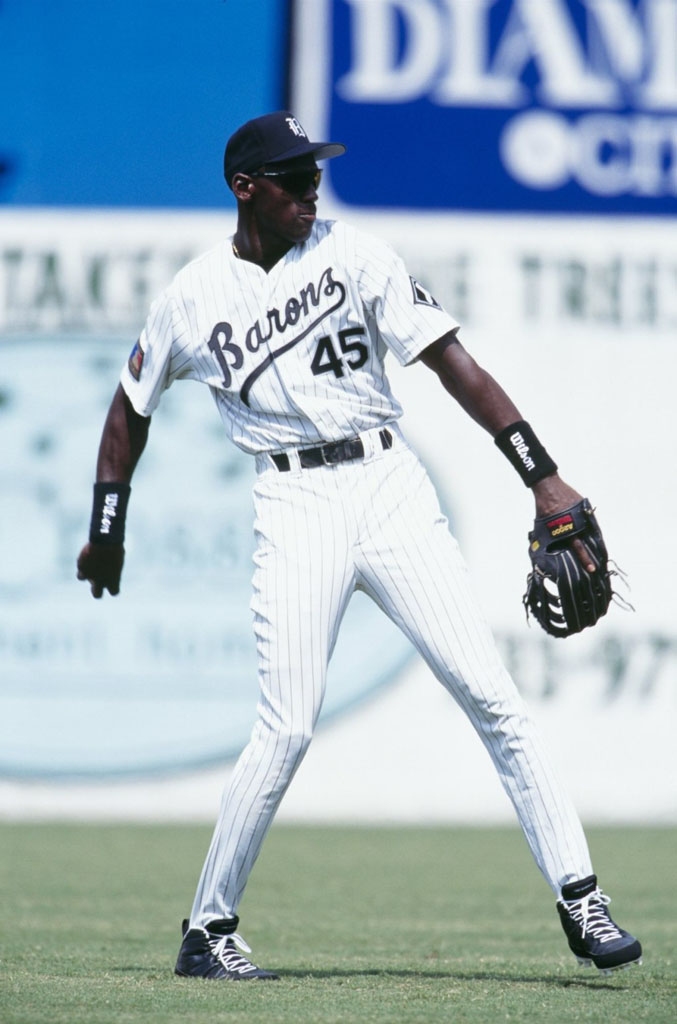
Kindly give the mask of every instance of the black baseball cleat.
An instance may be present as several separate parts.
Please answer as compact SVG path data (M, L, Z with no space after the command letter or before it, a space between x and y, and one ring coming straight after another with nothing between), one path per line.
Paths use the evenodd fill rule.
M639 941L615 924L606 910L610 900L597 885L597 879L594 874L584 879L562 886L562 898L556 905L570 948L581 966L594 966L603 974L642 963L642 949Z
M175 974L184 977L196 977L218 980L278 980L278 976L251 963L238 949L245 953L251 953L250 948L236 932L239 919L235 917L231 919L222 919L211 921L206 928L198 927L189 929L187 920L182 923L183 940L175 968Z

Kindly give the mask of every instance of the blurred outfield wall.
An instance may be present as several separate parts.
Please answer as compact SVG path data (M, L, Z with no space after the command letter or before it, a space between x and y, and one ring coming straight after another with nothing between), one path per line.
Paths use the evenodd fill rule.
M404 428L431 469L510 667L534 709L587 820L676 820L677 643L672 582L675 561L672 400L677 334L677 162L677 0L642 4L444 0L307 0L295 4L289 88L294 109L315 137L346 139L349 154L331 165L322 212L341 215L391 240L416 276L463 322L462 340L507 388L557 459L562 475L595 503L612 554L629 574L634 615L615 608L595 630L559 643L526 626L521 606L532 499L488 438L456 408L423 367L390 370L406 411ZM184 262L234 229L234 211L219 172L223 139L241 120L282 104L287 5L268 3L237 17L228 3L121 5L101 4L97 20L75 3L34 4L43 24L40 45L27 29L24 3L0 6L4 73L25 86L0 126L0 427L0 815L213 816L226 765L245 741L257 696L248 615L251 465L225 444L209 399L198 387L174 387L154 418L151 442L135 479L123 593L96 603L74 579L74 560L87 530L96 447L107 404L152 297ZM313 820L501 820L511 814L487 759L465 721L384 617L356 598L332 664L324 725L282 808L282 816ZM77 79L71 72L78 50L92 57ZM25 84L26 46L38 71Z

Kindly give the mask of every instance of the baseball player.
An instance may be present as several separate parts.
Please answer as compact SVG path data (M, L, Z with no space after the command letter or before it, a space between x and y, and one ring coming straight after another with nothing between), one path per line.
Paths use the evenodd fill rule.
M175 968L178 975L241 980L277 977L252 963L238 929L237 911L251 870L279 804L308 747L322 706L327 666L351 592L364 590L407 635L438 679L467 714L493 760L537 864L553 891L570 947L580 961L606 971L641 962L641 944L612 921L591 864L585 837L573 806L557 780L524 703L498 655L492 635L469 586L466 569L428 477L397 423L402 412L385 375L386 353L405 365L421 359L465 410L492 435L533 492L538 515L555 515L580 500L501 387L462 347L456 322L406 270L400 258L384 243L341 222L317 219L316 206L321 176L316 161L342 155L343 144L310 141L296 117L284 110L245 123L227 141L224 175L238 202L236 233L183 269L153 304L144 329L127 362L108 414L99 450L90 536L78 559L78 579L90 581L93 597L119 593L124 554L124 525L132 475L146 443L151 416L165 390L178 378L207 384L229 438L256 459L253 605L260 688L257 722L227 786ZM576 539L573 550L585 571L595 571L588 548Z

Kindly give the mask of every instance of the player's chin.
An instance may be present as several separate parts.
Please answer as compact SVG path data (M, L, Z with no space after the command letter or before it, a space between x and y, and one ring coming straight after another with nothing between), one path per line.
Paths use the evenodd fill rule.
M301 210L296 214L294 227L299 241L304 242L308 238L316 217L314 210Z
M296 218L296 233L298 241L305 241L310 235L316 219L316 213L306 212L308 213L299 213Z

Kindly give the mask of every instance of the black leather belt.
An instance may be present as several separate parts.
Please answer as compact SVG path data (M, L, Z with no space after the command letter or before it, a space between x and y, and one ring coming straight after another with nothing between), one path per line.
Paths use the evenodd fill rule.
M363 458L365 453L362 439L358 436L341 441L328 443L317 447L298 450L299 461L302 468L313 468L321 466L330 466L343 462ZM288 472L291 468L289 456L283 453L271 453L271 457L280 472ZM386 450L392 448L393 440L391 432L384 428L379 432L382 448Z

